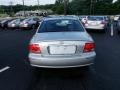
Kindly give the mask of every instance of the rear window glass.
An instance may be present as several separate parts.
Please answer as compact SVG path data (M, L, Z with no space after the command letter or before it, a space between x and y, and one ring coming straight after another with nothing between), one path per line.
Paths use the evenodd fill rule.
M26 19L20 19L20 21L24 21Z
M86 18L86 16L79 16L79 18L82 18L80 19L85 18Z
M83 27L78 20L68 20L66 19L62 20L64 19L60 19L58 20L53 20L43 21L38 31L38 33L47 32L61 32L74 31L84 31Z
M1 23L3 23L7 21L8 20L5 20L1 21Z
M25 21L30 21L32 19L30 18L26 19L23 20Z
M103 17L96 17L98 16L94 17L90 16L89 15L88 20L98 20L96 21L102 20L105 18Z
M11 23L14 23L18 21L18 19L11 21Z

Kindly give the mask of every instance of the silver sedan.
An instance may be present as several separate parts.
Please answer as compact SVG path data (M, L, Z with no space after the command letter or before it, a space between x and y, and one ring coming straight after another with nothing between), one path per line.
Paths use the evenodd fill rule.
M42 21L36 33L31 40L29 46L29 60L31 65L35 67L50 68L65 68L78 67L87 66L92 65L96 56L95 49L95 45L93 40L89 34L86 31L79 20L77 18L63 17L58 17L56 18L47 18Z

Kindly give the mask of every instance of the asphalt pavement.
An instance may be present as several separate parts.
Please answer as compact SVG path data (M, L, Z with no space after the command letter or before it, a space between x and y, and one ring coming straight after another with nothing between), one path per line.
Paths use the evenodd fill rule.
M120 69L119 71L120 65L120 34L119 36L116 32L115 24L114 26L114 36L111 36L110 27L106 30L106 33L93 31L89 32L95 41L96 46L96 50L97 56L94 65L90 66L88 70L88 68L84 68L64 69L37 69L30 66L29 63L27 56L28 56L28 45L31 38L35 32L34 30L29 30L31 31L25 30L22 31L18 30L11 30L3 31L5 30L0 30L0 80L0 90L120 90ZM9 67L9 68L4 70L5 67Z

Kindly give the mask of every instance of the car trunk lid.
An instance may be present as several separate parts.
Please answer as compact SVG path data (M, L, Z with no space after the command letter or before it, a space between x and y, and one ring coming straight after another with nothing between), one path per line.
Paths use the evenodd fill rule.
M41 47L42 48L41 55L44 56L59 56L63 55L66 56L71 55L75 54L73 55L78 55L79 53L79 55L83 53L83 51L85 43L89 41L92 42L92 40L89 35L85 32L80 32L82 33L76 32L68 32L70 33L62 32L57 33L59 32L55 33L42 33L36 34L35 38L34 36L34 41L38 43Z

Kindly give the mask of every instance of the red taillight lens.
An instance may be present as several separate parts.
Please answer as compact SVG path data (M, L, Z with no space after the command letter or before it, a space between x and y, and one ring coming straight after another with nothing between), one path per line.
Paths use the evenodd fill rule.
M93 43L86 43L84 47L84 53L89 52L90 52L94 51L95 47L95 44Z
M105 21L102 21L101 24L105 24Z
M28 24L28 22L25 22L25 24Z
M32 53L41 53L41 50L39 44L30 44L29 47L29 51Z
M20 23L24 24L28 24L28 22L24 21Z

